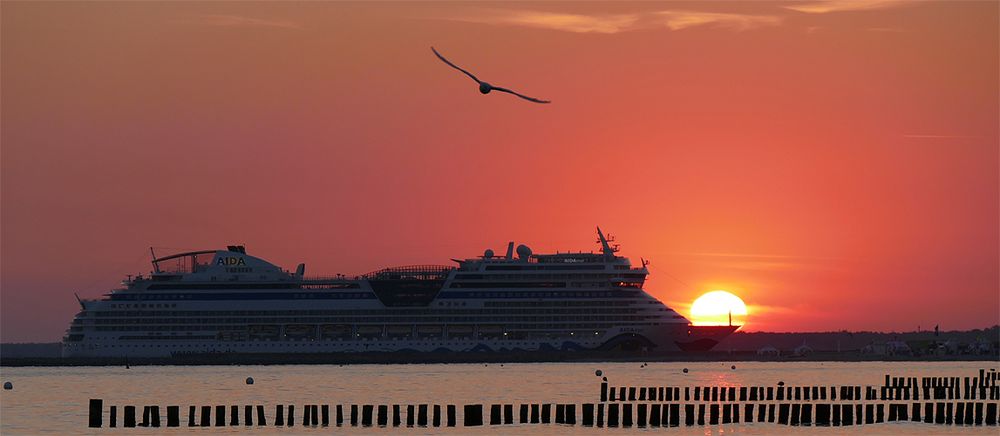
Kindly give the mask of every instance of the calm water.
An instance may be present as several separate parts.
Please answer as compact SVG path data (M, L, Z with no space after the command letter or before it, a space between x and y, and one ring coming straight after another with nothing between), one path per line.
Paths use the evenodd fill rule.
M850 363L816 362L774 363L736 362L737 370L730 370L731 363L651 363L643 369L640 363L552 363L530 364L383 365L156 367L80 367L0 368L0 379L14 383L14 390L0 392L0 429L3 435L30 434L161 434L202 433L312 434L339 432L374 434L522 434L527 435L667 432L671 434L725 435L820 434L1000 434L997 427L964 427L909 423L888 423L849 427L793 427L775 424L740 424L699 427L610 429L537 424L473 428L343 428L301 427L301 404L458 404L461 425L461 405L479 403L572 403L599 402L599 380L593 371L602 369L612 385L775 385L779 380L791 385L881 385L886 372L896 376L975 376L980 368L997 368L997 362L872 362ZM103 398L106 405L181 405L181 425L186 425L187 405L266 404L269 424L273 424L274 404L296 404L296 427L141 428L87 429L88 398ZM244 381L249 376L255 379L255 385L247 386Z

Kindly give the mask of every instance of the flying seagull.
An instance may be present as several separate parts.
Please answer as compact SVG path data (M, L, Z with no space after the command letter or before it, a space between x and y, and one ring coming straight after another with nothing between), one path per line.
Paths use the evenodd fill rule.
M439 59L448 65L462 72L477 82L479 86L479 91L483 94L487 94L494 90L497 91L509 93L529 101L537 103L550 103L550 101L537 99L532 97L526 96L506 88L494 86L484 81L479 80L476 76L449 61L432 47L430 48Z

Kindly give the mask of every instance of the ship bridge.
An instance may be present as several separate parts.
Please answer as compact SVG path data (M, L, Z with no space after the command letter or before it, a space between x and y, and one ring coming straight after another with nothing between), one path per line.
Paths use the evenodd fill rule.
M421 306L428 306L436 297L451 273L456 268L447 266L433 265L414 265L410 266L391 267L364 274L361 278L367 280L377 298L387 307Z

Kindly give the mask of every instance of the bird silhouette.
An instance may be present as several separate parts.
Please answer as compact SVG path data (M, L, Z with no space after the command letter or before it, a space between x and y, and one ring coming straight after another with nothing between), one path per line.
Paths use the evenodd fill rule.
M433 47L430 48L439 59L448 65L460 71L468 76L478 83L479 87L479 92L486 95L492 91L497 91L509 93L532 102L546 104L551 102L547 100L542 100L524 95L509 89L492 85L484 81L478 79L476 76L451 62L444 57Z

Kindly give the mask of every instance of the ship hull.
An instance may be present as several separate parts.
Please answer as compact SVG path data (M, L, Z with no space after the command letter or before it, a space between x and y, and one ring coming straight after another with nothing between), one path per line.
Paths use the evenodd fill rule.
M735 330L735 326L711 328L681 324L674 324L643 329L627 328L615 328L595 338L562 338L550 340L516 340L469 338L436 338L430 337L411 339L381 337L358 340L326 340L304 339L300 340L231 342L212 340L145 340L123 339L116 335L92 336L85 341L63 344L62 356L68 358L158 358L215 355L241 355L256 356L273 354L296 355L398 353L438 354L453 357L458 353L486 353L511 354L565 352L578 353L685 352L708 351Z

